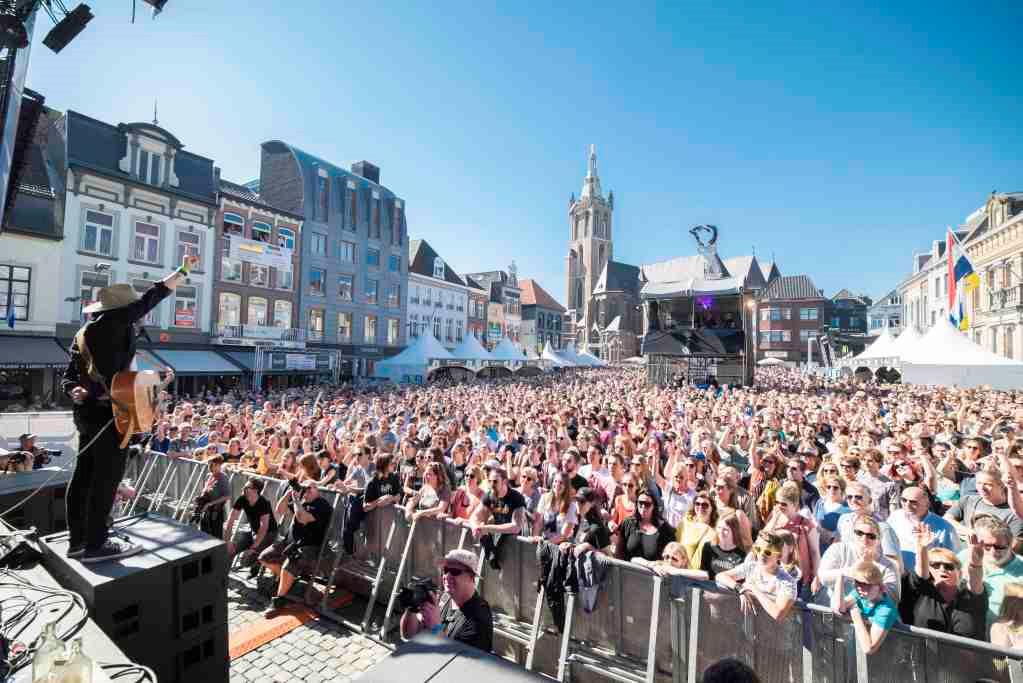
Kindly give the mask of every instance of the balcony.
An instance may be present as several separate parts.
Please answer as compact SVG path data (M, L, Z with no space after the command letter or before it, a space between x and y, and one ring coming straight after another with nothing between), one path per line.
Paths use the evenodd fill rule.
M254 346L258 343L270 343L274 345L289 348L305 348L306 331L302 329L253 325L217 325L214 331L213 343L229 346ZM312 331L309 335L311 340Z
M1015 308L1021 305L1023 301L1023 284L989 292L988 311L997 311L1009 308Z

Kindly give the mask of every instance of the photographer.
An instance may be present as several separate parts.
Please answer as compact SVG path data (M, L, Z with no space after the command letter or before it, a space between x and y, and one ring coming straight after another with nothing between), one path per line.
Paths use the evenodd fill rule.
M52 451L35 446L35 434L26 433L19 436L19 449L15 451L7 451L0 449L0 466L7 473L28 472L42 467L50 463L51 458L60 455L60 451Z
M279 518L289 509L295 512L289 538L277 540L259 555L259 562L279 578L278 588L269 609L274 610L283 606L287 595L298 576L315 574L319 553L329 525L332 508L321 496L317 487L308 483L301 484L293 478L288 491L277 504L276 513Z
M242 561L243 565L252 565L251 575L255 576L262 566L255 560L276 536L278 524L270 502L261 494L265 483L259 479L249 479L244 486L243 493L234 502L226 524L224 539L227 543L228 561L232 561L237 552L243 553ZM234 532L235 525L240 513L244 513L250 530Z
M475 557L471 551L451 550L442 561L441 566L444 595L439 606L436 593L428 593L420 599L420 604L404 610L400 624L400 631L403 638L408 639L425 630L489 652L492 648L493 634L493 617L490 605L477 593L475 585Z

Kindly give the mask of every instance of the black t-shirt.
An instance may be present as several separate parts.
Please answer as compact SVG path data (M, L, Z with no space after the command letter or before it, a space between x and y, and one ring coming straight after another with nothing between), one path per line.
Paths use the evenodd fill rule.
M365 493L365 502L369 503L385 496L400 495L402 488L397 474L392 472L385 477L374 476L373 478L367 485Z
M570 486L574 491L578 491L582 488L588 486L588 483L586 479L580 475L577 473L573 475L569 481Z
M317 546L322 544L329 524L332 511L331 505L320 496L311 501L302 503L302 508L315 519L306 524L301 524L296 518L292 526L292 535L294 540L302 546L310 545Z
M467 462L459 465L453 463L448 466L448 474L451 484L451 488L455 489L459 487L464 483L465 475L465 471L467 467Z
M576 533L575 540L576 544L588 543L597 549L602 549L610 545L611 542L610 533L599 511L594 506L579 523Z
M630 516L622 522L619 533L623 543L625 559L629 561L639 556L649 561L661 560L666 545L675 540L675 532L667 523L662 521L655 534L645 534L640 531L639 526L634 516Z
M714 580L717 574L734 568L742 564L745 558L745 553L737 548L727 551L723 550L716 545L712 544L706 544L703 549L701 561L701 569L708 573L710 580Z
M232 506L232 510L241 510L245 516L252 533L257 534L260 528L260 520L263 515L269 515L268 535L272 538L277 531L278 523L273 513L271 504L266 498L260 495L254 505L249 505L248 501L243 494L235 500Z
M447 637L470 646L475 647L487 652L491 652L493 639L493 615L489 604L477 592L459 609L452 599L448 601L441 618L442 633Z
M494 492L489 492L482 497L481 504L490 510L493 516L493 524L506 524L512 521L513 516L516 510L520 508L526 508L526 502L522 494L513 488L509 487L505 496L498 498Z
M986 640L986 621L988 606L988 596L986 591L978 596L962 586L951 603L945 603L930 577L921 580L913 571L903 577L901 600L899 606L901 620L906 624L979 640Z
M343 481L347 478L348 468L344 463L331 463L328 467L336 473L336 481Z

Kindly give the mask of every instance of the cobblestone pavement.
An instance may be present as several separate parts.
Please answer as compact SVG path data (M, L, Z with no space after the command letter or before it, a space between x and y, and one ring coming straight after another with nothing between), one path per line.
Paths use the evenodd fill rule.
M232 662L230 672L230 683L265 682L291 683L301 681L306 683L337 682L343 683L354 680L389 654L390 650L379 643L360 634L355 634L325 619L312 621ZM269 600L250 583L241 581L233 575L228 580L228 606L229 628L233 629L257 619L262 619ZM357 599L343 611L347 619L359 620L365 603Z

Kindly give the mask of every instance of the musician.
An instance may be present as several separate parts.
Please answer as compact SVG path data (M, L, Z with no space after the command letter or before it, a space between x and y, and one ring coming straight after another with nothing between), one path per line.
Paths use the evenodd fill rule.
M124 471L127 450L120 447L122 436L114 424L109 391L116 373L129 369L136 352L136 343L140 321L178 286L199 263L198 257L190 255L184 258L180 267L154 285L139 298L130 284L117 284L99 290L97 301L82 309L90 318L80 329L71 348L71 357L61 384L62 391L72 399L74 420L79 433L79 453L75 470L67 492L67 514L69 530L69 556L88 564L126 557L141 551L140 547L123 539L110 537L107 522ZM169 369L165 371L165 382L172 381L174 372Z

